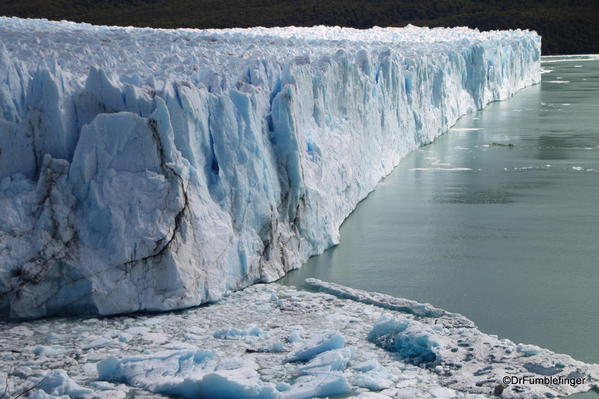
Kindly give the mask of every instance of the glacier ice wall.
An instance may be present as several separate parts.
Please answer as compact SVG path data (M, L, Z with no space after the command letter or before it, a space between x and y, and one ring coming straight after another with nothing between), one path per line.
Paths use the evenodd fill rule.
M216 300L226 292L260 281L272 281L339 241L340 223L404 155L440 135L461 116L540 80L540 36L528 31L479 32L471 29L383 28L364 30L331 27L209 30L164 30L108 27L0 17L0 317L17 319L62 314L104 314L177 309Z

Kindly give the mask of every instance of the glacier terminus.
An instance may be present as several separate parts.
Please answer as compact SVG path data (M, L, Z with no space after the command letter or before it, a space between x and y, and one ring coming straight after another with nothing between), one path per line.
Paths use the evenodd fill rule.
M0 26L0 210L0 318L29 319L55 315L92 314L102 315L180 309L220 299L226 293L260 282L272 282L339 241L339 227L352 210L406 154L440 136L463 115L510 96L522 88L540 82L540 37L532 31L480 31L463 28L375 28L364 30L333 27L205 30L121 28L1 17Z

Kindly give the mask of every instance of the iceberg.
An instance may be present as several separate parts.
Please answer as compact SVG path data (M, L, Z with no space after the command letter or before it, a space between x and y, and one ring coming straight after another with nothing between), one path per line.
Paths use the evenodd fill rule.
M260 282L272 282L339 241L339 226L352 210L407 153L439 137L462 116L540 81L540 37L534 32L520 30L483 32L466 28L375 28L364 30L334 27L203 30L170 30L110 27L2 17L0 21L0 236L0 318L23 319L72 314L112 314L180 309L217 300L227 293Z

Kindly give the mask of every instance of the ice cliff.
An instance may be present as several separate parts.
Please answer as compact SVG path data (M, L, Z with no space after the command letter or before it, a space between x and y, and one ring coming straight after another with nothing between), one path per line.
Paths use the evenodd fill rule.
M471 29L383 28L360 30L331 27L210 30L166 30L102 27L64 22L0 18L0 317L14 319L78 313L105 314L176 309L219 299L224 293L261 281L272 281L339 241L339 226L361 199L410 151L435 139L461 116L540 80L540 36L528 31L479 32Z

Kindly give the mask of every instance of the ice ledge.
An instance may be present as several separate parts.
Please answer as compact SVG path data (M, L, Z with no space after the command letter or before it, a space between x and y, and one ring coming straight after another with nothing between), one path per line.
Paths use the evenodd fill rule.
M218 299L225 293L262 281L272 281L339 241L339 226L347 215L406 154L445 132L459 117L540 80L540 37L532 31L479 32L471 29L385 28L362 30L329 27L213 30L162 30L106 27L0 17L0 230L0 317L18 319L64 314L108 314L179 309Z

